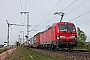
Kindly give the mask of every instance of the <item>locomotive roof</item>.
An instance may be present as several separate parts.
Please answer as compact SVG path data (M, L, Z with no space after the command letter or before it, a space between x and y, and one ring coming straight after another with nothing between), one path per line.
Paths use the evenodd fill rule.
M67 23L74 24L71 22L58 22L53 24L61 24L59 23L64 24L62 23Z
M51 27L56 25L57 24L62 24L66 23L73 24L72 22L57 22L56 24L55 22L52 26L45 30L41 32L39 32L40 34L50 29ZM36 36L38 34L37 32ZM35 35L34 34L34 36L35 36Z

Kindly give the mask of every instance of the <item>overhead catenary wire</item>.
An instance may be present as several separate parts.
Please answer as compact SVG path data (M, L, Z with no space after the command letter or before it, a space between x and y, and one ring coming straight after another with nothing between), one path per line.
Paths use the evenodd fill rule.
M67 6L62 10L60 11L64 11L65 10L77 1L78 0L75 0ZM45 20L45 19L47 16L35 27L32 29L32 30L36 28L38 25L39 27L39 24L41 24L42 21ZM54 7L49 13L50 15L51 12L55 7L61 0L54 6ZM53 19L54 19L54 18L53 17Z
M87 1L90 1L90 0L84 0L84 1L75 7L66 14L68 17L69 15L69 14L73 12L85 4L89 2Z
M82 18L74 21L75 22L73 23L78 22L78 20L87 20L85 19L89 17L89 14L86 15L88 16L84 15L86 16Z
M62 0L59 0L56 4L50 11L43 19L40 23L39 21L39 24L35 26L35 27L31 29L31 31L39 26L48 16L53 10L60 2Z
M37 30L41 29L44 25L45 25L56 17L55 15L54 17L49 20L43 25Z
M45 25L56 17L55 15L53 18L52 18L47 22L43 25L38 29L37 28L38 33L39 31L43 26L44 28L44 25ZM31 31L32 31L32 30L31 29Z
M49 15L55 7L59 4L61 0L59 0L56 4L51 10L48 14Z
M70 20L71 21L73 21L81 17L90 13L90 11L86 11L88 12L85 12L78 16ZM90 22L90 21L88 21L84 22L77 25L80 25ZM86 1L88 2L90 0ZM42 25L41 29L43 27ZM83 3L84 4L87 2ZM80 6L82 6L81 4ZM40 28L39 27L39 29L40 29Z
M78 0L75 0L67 6L62 10L60 11L64 11L65 10L77 1Z
M67 6L62 10L60 11L63 11L67 9L69 7L78 0L75 0ZM53 17L52 19L48 20L48 22L44 24L41 28L48 23L53 19L57 16ZM40 28L39 27L39 29L40 29Z
M41 29L42 27L55 18L57 16L55 16L49 20L47 21L49 22L47 22L38 29L37 30ZM37 25L32 29L29 31L33 31L33 29L34 29L39 25Z
M90 21L86 21L78 24L75 25L81 25L87 22L88 22ZM79 20L85 20L83 19L89 18L90 15L87 16Z
M86 21L84 22L77 25L80 25L85 24L90 22L90 21Z
M70 12L72 12L79 8L85 4L89 2L87 1L90 1L90 0L85 0L80 4L78 5L68 13L70 14ZM90 13L90 11L86 11L88 12L85 12L78 16L68 21L73 21L81 17ZM88 21L78 24L75 25L80 25L90 22L90 21Z
M68 21L72 21L85 15L90 13L90 9L89 11L85 12L78 16Z
M84 16L85 13L85 15L89 13L90 13L90 11L88 11L78 16L76 19L80 17ZM42 28L42 26L43 28L45 24L46 24L56 17L55 15L52 19L51 19L38 29L38 30ZM85 22L78 25L84 24L90 22L90 21L87 21Z
M39 30L45 25L56 17L55 15L54 17L49 20L47 21L49 22L47 22L38 29L36 30ZM35 26L32 30L29 31L33 31L33 29L34 29L39 25Z

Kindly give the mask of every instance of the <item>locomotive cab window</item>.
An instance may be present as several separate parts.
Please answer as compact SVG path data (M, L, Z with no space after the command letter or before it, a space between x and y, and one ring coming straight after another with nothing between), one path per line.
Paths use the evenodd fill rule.
M59 31L72 31L70 32L74 31L74 25L70 24L60 24L58 25Z

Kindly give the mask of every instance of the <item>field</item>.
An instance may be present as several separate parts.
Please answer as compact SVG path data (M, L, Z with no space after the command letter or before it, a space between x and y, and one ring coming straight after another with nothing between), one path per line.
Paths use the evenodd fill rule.
M35 51L33 51L29 49L21 47L20 47L15 50L17 51L15 51L9 56L4 60L62 60L59 58L57 58L49 56L42 54L39 53Z
M3 52L7 51L9 49L5 48L0 48L0 54Z

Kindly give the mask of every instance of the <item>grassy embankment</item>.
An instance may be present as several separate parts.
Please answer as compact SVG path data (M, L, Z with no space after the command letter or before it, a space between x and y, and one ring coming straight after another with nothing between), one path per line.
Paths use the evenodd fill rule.
M86 46L87 47L78 48L73 49L75 50L86 50L90 51L90 46Z
M17 48L16 51L13 52L10 56L5 59L8 60L34 60L32 59L36 60L62 60L59 58L57 58L49 56L39 53L35 51L33 51L29 49L20 47L21 48ZM34 58L32 58L32 57L33 57Z
M0 54L8 50L7 48L0 48Z

